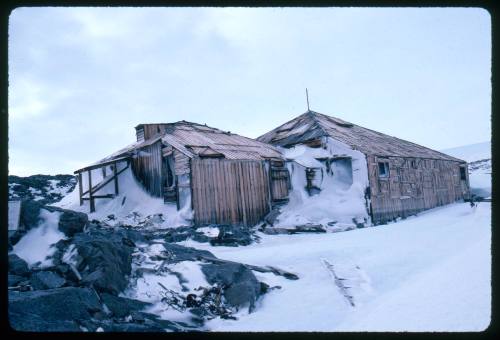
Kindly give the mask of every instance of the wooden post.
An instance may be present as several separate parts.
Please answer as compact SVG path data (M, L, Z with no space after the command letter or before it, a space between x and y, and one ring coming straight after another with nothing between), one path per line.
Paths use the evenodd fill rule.
M102 171L102 175L104 179L106 176L106 166L102 166L104 167L101 167Z
M115 183L115 195L118 195L119 193L118 179L117 174L117 165L116 161L113 165L114 185Z
M91 214L93 212L95 212L95 203L92 194L92 183L91 174L91 170L88 170L88 174L89 190L89 194L90 210Z
M82 175L80 171L78 174L79 193L80 205L80 206L83 205L83 194L82 179Z

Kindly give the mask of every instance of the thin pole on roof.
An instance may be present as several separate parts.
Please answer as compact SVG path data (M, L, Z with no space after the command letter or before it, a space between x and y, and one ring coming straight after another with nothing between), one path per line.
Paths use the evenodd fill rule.
M309 103L308 90L306 87L306 93L307 107L308 111L310 111Z

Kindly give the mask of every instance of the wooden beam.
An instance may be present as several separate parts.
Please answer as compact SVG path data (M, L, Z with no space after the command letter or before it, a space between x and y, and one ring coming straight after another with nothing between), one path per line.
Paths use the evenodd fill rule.
M94 195L92 196L92 200L104 198L113 198L116 196L113 194L108 194L104 195ZM83 200L90 200L90 198L88 197L84 197Z
M113 159L97 164L86 167L75 171L74 174L76 174L82 172L99 168L103 166L108 165L121 161L129 161L130 157L131 156L123 156L125 157L121 157Z
M83 205L83 195L82 178L82 174L80 173L78 173L78 177L79 191L79 196L80 206Z
M92 196L92 181L91 170L88 170L88 175L89 191L90 210L91 214L93 212L95 212L95 203Z
M94 193L99 190L107 184L112 180L115 178L113 176L107 179L107 180L100 183L93 188L92 189L92 190ZM121 170L117 172L117 176L123 172L128 168L129 164L128 162L127 165L127 166ZM89 190L83 192L82 195L85 195L89 193Z
M115 190L115 195L118 195L119 193L118 181L117 168L117 163L115 162L113 166L113 174ZM127 166L128 168L128 164L127 162Z

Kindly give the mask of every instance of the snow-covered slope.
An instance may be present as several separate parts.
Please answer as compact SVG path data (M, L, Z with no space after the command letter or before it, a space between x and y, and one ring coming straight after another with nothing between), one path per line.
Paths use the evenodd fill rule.
M38 201L43 204L49 204L61 200L66 195L74 189L77 182L74 176L70 175L57 175L53 176L49 175L35 175L24 177L9 175L8 177L9 195L9 200L29 199Z
M433 209L402 221L372 228L365 228L342 233L291 235L262 235L261 243L243 247L212 247L192 241L186 241L181 244L208 249L220 258L258 265L271 265L299 274L300 280L291 281L268 274L256 275L260 280L272 285L281 285L281 289L275 290L266 295L253 314L240 313L238 321L215 319L209 322L208 328L215 331L481 331L489 326L491 313L491 204L483 202L473 209L466 203L458 203ZM355 306L351 306L336 284L330 271L325 267L323 259L332 264L337 276L341 278L353 298Z
M480 143L442 150L442 152L466 161L469 163L469 179L472 193L483 197L487 197L491 196L491 149L491 142L483 142L485 143Z
M467 145L441 150L441 152L445 153L451 156L464 160L468 162L472 162L484 159L491 159L491 142L486 142Z

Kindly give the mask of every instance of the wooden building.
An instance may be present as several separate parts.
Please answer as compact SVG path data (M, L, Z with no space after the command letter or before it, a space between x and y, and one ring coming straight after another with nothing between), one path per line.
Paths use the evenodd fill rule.
M253 225L260 221L270 210L275 203L285 201L288 195L288 178L284 160L278 150L271 145L204 125L183 121L174 123L142 124L136 126L136 142L93 165L74 171L79 176L80 190L80 204L85 200L90 200L91 211L95 210L94 199L112 198L114 195L97 196L98 189L111 181L115 180L115 195L119 192L117 177L125 168L118 170L117 162L125 162L130 166L135 177L152 196L163 197L166 203L175 201L178 209L192 208L194 212L194 223L198 225L209 223ZM92 187L92 170L109 167L110 165L113 173L107 177L104 172L102 182ZM87 176L90 190L82 191L82 176Z
M360 152L365 156L368 177L365 197L369 214L374 224L383 223L389 220L414 214L423 210L469 198L469 182L466 162L434 150L394 137L383 134L345 121L309 110L305 113L261 136L256 140L287 148L301 144L314 148L325 148L329 140ZM306 169L309 189L313 188L314 169ZM343 157L333 157L329 159L320 159L329 165ZM349 157L344 157L344 162Z

